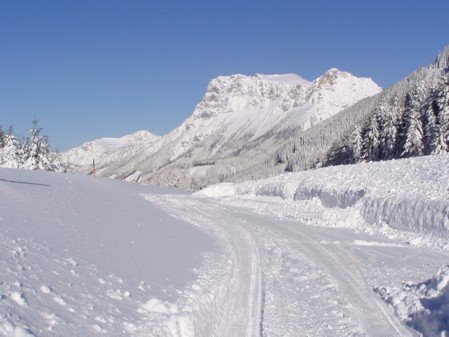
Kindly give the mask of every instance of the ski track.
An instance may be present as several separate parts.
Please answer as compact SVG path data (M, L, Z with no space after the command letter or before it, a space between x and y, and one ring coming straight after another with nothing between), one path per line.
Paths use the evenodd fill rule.
M179 217L219 234L225 240L227 248L231 250L232 262L232 272L225 286L227 294L224 295L224 302L217 313L214 336L231 337L240 336L245 337L259 336L262 302L262 280L261 269L263 248L257 236L253 234L254 231L248 230L244 227L239 225L240 219L230 218L223 208L202 208L193 198L177 198L173 196L146 196L147 199L160 205L174 216ZM186 219L186 211L190 218Z
M287 219L280 220L267 214L263 215L250 209L227 205L212 199L187 196L164 195L148 199L168 211L173 216L180 217L224 239L224 244L230 249L232 258L232 271L224 281L226 294L222 296L216 316L208 319L216 319L214 332L215 336L369 336L377 337L393 336L414 336L414 332L408 329L373 292L372 279L368 280L365 273L371 267L366 259L389 259L399 261L420 256L422 264L439 264L443 258L444 252L423 253L410 246L379 241L354 240L355 233L348 230L339 231L333 228L311 226ZM341 310L341 322L336 322L327 311L311 322L303 321L297 316L303 310L306 317L307 311L303 304L314 306L319 313L322 303L333 302L326 291L334 289L337 294L334 307L328 308ZM278 283L281 268L276 267L277 262L280 266L293 263L298 269L298 282L288 281L297 286L296 290ZM318 300L299 298L297 290L317 286ZM373 271L372 276L392 272L394 266L387 271ZM375 255L363 256L364 249ZM316 279L306 277L311 270ZM282 316L292 316L286 324ZM435 262L432 253L441 258ZM289 278L290 268L284 276ZM298 303L287 303L281 304L286 300ZM270 273L276 275L270 279ZM272 252L280 250L277 255ZM265 307L269 301L271 306Z

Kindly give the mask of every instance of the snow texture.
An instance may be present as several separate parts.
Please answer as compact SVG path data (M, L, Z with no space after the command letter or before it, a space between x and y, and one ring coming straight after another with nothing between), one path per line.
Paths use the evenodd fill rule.
M142 195L181 192L171 189L166 189L91 177L12 169L0 169L0 336L10 337L49 336L83 337L88 336L193 336L192 310L186 301L195 297L195 292L185 293L201 274L204 256L221 252L212 237L184 221L173 218L150 203Z
M396 314L410 326L422 333L423 336L428 337L447 336L449 333L449 267L441 269L430 279L423 282L419 282L415 283L410 281L404 282L401 289L393 289L389 287L379 287L375 289L379 296L387 302L394 310Z

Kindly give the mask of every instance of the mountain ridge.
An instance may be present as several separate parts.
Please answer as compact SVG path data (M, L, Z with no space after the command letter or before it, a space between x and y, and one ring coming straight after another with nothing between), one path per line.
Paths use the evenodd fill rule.
M124 179L131 176L139 181L154 182L151 176L161 169L179 164L184 168L193 167L202 162L214 162L218 159L238 156L241 151L257 143L258 139L269 138L292 128L308 129L361 99L380 92L381 88L368 78L358 78L349 73L332 68L313 81L308 81L295 74L257 74L250 76L240 74L216 77L210 81L203 99L197 104L192 114L179 126L158 140L157 151L142 148L122 160L106 160L106 165L100 165L98 173L103 176ZM170 181L157 181L156 183L173 185ZM190 171L186 175L190 179Z

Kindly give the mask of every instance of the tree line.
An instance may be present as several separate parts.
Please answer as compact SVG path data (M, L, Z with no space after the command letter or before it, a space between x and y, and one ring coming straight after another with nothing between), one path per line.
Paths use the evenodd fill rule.
M449 146L449 77L446 75L441 77L435 87L429 87L423 82L418 82L411 93L407 93L402 103L393 97L388 104L383 104L376 108L364 125L356 127L352 136L352 158L354 162L385 160L443 153L448 152Z
M0 126L0 167L19 168L33 170L41 170L61 172L65 171L58 158L57 154L51 152L49 146L48 137L44 135L37 119L32 119L32 127L28 130L28 134L26 138L22 138L15 135L12 126L6 131Z

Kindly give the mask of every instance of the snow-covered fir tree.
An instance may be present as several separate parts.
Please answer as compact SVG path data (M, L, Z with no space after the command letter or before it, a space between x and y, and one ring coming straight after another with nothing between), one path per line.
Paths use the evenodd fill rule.
M36 170L44 170L62 172L68 171L60 163L58 155L49 151L49 146L47 137L42 134L42 129L38 124L38 120L33 120L32 128L29 131L29 139L23 140L14 135L12 126L10 126L9 130L6 134L0 127L0 166L2 167L27 169Z
M381 111L380 108L373 113L369 121L369 123L366 129L363 144L363 148L364 150L362 156L365 159L371 161L376 161L381 159L381 142L380 134L381 136L380 121L380 113Z
M47 137L42 134L42 128L38 124L38 120L34 119L32 122L32 127L29 131L30 136L25 147L25 158L23 168L34 170L49 170L53 171L54 169L51 162L48 141Z
M363 160L363 144L362 129L358 126L357 125L352 135L352 147L354 158L356 162L359 162Z
M2 151L1 166L11 168L19 168L23 166L24 155L23 146L19 139L14 135L12 127L11 126L9 131L4 137L4 145Z
M411 95L407 93L405 100L405 109L404 116L405 122L404 135L405 139L402 151L402 157L407 157L420 156L424 154L424 137L423 126L420 111L420 105L423 91L422 84L419 84L413 91Z
M388 109L384 106L380 107L381 114L380 116L382 129L380 137L380 142L381 152L382 156L381 159L390 159L394 158L396 154L397 134L398 133L397 126L398 122L397 109L397 105L395 101L393 101L390 108Z
M1 150L4 146L4 141L5 133L1 125L0 128L0 152Z
M440 102L441 111L440 115L443 117L440 120L440 125L444 126L441 131L442 132L443 132L447 147L448 145L449 147L449 73L447 73L442 79L440 82L441 91Z
M439 115L439 108L437 100L437 90L433 89L424 107L423 106L424 113L424 117L425 125L424 130L425 152L427 155L436 153L436 149L438 146L437 142L438 134L438 130L439 126L437 122L437 118Z

